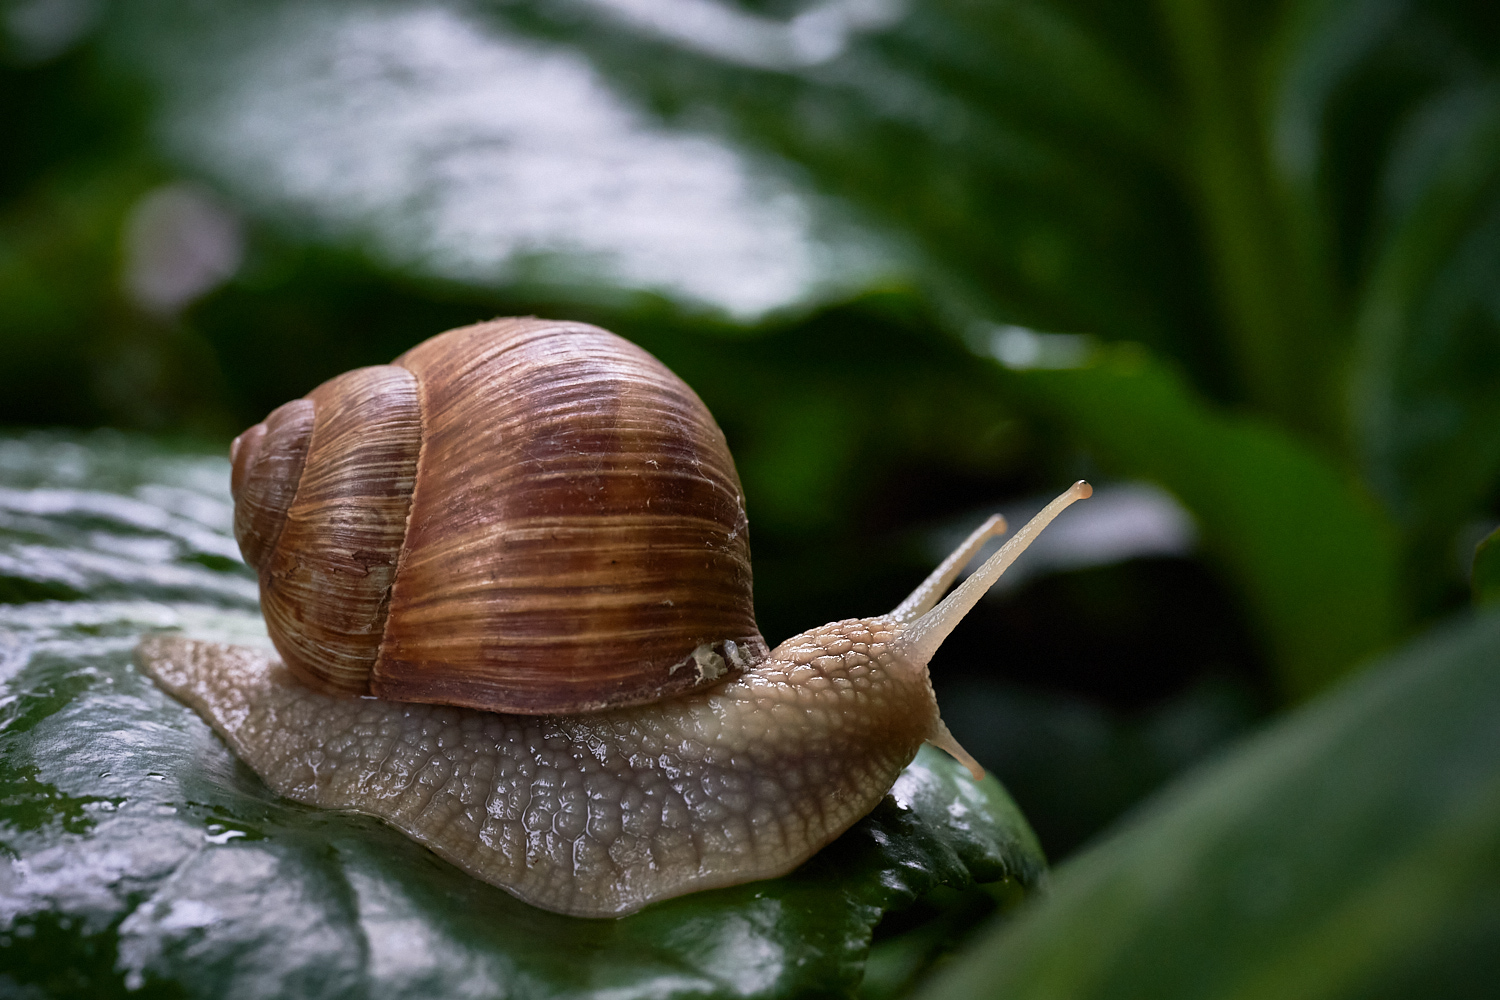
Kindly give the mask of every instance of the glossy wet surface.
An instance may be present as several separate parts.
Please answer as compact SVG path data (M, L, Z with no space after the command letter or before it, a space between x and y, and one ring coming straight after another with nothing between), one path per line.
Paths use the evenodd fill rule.
M252 577L236 558L230 533L227 459L170 454L136 439L104 436L0 438L0 732L0 993L51 995L327 996L770 996L855 989L879 916L938 886L1012 875L1029 884L1040 875L1040 860L1004 793L991 781L975 787L955 762L928 747L875 812L790 877L670 900L624 920L586 921L544 913L468 876L374 819L296 805L272 793L191 710L166 695L133 667L130 655L143 632L168 631L225 642L264 644Z

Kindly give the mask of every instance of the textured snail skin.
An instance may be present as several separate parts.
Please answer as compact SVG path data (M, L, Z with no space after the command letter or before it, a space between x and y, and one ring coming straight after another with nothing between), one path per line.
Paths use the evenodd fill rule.
M618 916L671 896L787 874L875 807L925 740L947 740L925 666L913 664L892 647L906 625L888 617L832 623L789 640L739 677L711 689L657 703L583 715L531 716L323 694L301 683L271 653L171 636L150 637L139 647L138 662L168 691L197 709L271 788L296 801L381 817L472 875L545 909L585 917Z

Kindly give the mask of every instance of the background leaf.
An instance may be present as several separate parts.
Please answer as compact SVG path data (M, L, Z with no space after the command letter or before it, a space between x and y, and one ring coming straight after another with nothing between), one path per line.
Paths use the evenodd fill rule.
M1471 584L1476 603L1493 603L1500 598L1500 528L1488 536L1476 547L1471 573Z
M1007 372L1002 382L1066 425L1110 467L1156 482L1182 499L1200 522L1205 546L1229 571L1259 623L1286 694L1303 698L1335 679L1400 632L1400 606L1394 537L1376 508L1346 476L1288 434L1253 418L1221 415L1195 396L1171 370L1129 346L1103 349L1094 362L1075 369Z
M996 931L922 995L936 997L1180 997L1184 998L1463 997L1483 995L1497 970L1493 942L1500 920L1500 746L1494 721L1500 709L1500 615L1491 612L1440 627L1171 789L1106 840L1057 871L1053 895L1010 927Z
M1493 278L1500 267L1500 87L1487 79L1457 81L1420 103L1399 135L1385 179L1379 222L1388 235L1361 301L1355 386L1361 448L1370 481L1404 529L1414 597L1429 605L1449 574L1431 558L1453 546L1452 531L1492 494L1500 463L1500 303Z

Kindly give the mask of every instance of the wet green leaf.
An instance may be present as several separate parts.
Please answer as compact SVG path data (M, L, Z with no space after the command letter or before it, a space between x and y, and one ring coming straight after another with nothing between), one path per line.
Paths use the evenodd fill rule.
M200 997L462 996L761 997L851 993L859 985L876 927L889 912L898 923L881 930L882 983L905 983L997 903L975 883L1035 887L1045 871L1039 849L1023 818L993 778L976 786L948 756L926 747L875 812L790 877L670 900L622 920L581 921L534 909L460 872L401 835L366 817L315 810L279 799L189 710L161 692L130 663L140 633L167 628L225 641L265 643L252 580L231 553L226 460L172 455L133 438L36 436L0 440L0 563L8 574L73 588L78 597L0 605L0 920L0 993L34 986L50 996L161 995Z
M1194 394L1173 371L1129 344L1103 349L1094 363L1074 369L1005 372L1004 382L1070 428L1113 469L1155 481L1181 499L1199 521L1205 546L1225 566L1260 625L1285 693L1304 697L1324 686L1397 635L1400 624L1394 535L1356 484L1306 446L1263 421L1223 414Z
M1494 945L1500 925L1500 708L1500 613L1490 612L1441 627L1162 794L1112 837L1059 869L1050 899L973 949L924 995L936 998L1233 998L1241 1000L1484 996L1491 992L1499 966Z

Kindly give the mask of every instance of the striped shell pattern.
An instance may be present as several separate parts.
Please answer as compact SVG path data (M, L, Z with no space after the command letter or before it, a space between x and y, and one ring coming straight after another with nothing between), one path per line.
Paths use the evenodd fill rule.
M527 714L573 713L651 702L715 682L767 655L754 620L747 527L740 483L722 433L694 391L645 351L597 327L527 318L498 320L443 333L402 354L393 363L346 372L278 409L236 439L232 449L235 533L244 557L259 575L263 612L275 647L298 677L325 691Z

